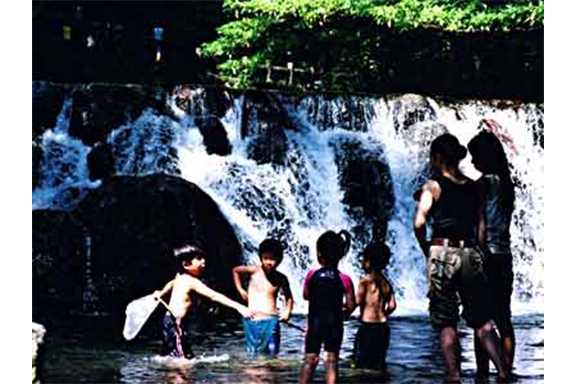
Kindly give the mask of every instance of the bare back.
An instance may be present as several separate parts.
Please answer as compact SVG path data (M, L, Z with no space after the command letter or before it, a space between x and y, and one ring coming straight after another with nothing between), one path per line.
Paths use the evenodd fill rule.
M385 277L380 274L371 273L360 280L357 300L360 305L361 311L361 321L371 323L378 323L386 322L388 315L395 309L396 304L392 287Z

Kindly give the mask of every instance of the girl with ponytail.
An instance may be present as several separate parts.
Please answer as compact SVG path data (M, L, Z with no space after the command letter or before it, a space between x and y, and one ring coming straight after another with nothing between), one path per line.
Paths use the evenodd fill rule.
M309 301L308 318L308 324L305 342L305 356L299 378L299 383L310 383L319 359L320 350L323 344L325 353L324 362L326 373L325 379L326 383L336 383L338 375L338 357L343 335L343 322L352 313L356 306L354 288L351 278L338 270L338 263L349 251L351 243L351 236L349 232L343 230L338 233L327 231L319 237L316 244L318 261L322 268L309 271L304 281L304 299Z

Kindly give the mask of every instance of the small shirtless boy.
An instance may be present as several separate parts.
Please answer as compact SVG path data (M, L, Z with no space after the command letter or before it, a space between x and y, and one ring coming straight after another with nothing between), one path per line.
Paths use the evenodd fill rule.
M362 278L359 283L356 299L361 311L361 323L356 336L354 346L354 361L357 368L377 369L386 372L386 356L389 345L390 331L387 320L389 315L396 309L396 301L392 287L388 280L384 277L381 271L388 265L390 257L390 251L386 244L380 243L372 243L364 249L363 255L362 266L367 275Z
M202 276L205 266L205 253L199 246L188 245L173 251L180 265L179 271L174 279L166 284L163 289L154 293L155 297L161 298L172 290L167 312L163 319L163 350L162 355L189 359L193 357L188 335L188 321L193 308L191 294L195 293L204 296L213 301L237 310L243 317L252 318L254 313L246 307L209 288L198 279Z
M293 309L293 299L288 280L285 275L276 270L283 258L283 250L281 244L278 240L267 238L259 246L258 252L261 262L261 266L238 266L233 269L233 276L236 287L243 299L248 301L248 307L255 315L254 320L244 319L244 328L248 353L275 356L278 352L280 344L280 329L279 322L288 320ZM280 289L286 300L285 309L278 317L277 298ZM244 273L250 276L247 292L242 286L241 277Z

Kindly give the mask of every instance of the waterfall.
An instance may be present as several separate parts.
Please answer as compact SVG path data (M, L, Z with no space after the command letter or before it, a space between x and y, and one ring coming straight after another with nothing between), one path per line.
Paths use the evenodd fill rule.
M305 313L307 308L301 294L304 273L317 263L315 245L318 236L328 229L354 229L363 235L355 238L351 250L340 264L341 270L351 275L356 285L361 274L357 258L370 235L369 223L363 222L359 209L346 204L346 188L342 184L342 161L350 156L349 148L387 166L391 185L386 240L392 251L391 264L387 272L396 290L400 313L425 313L427 308L425 262L412 231L412 220L416 205L412 195L426 178L430 141L441 132L451 132L464 144L479 131L479 121L485 117L494 118L513 139L515 150L507 146L517 196L511 231L515 277L512 309L515 314L525 311L543 312L544 283L543 208L543 111L538 105L501 105L495 102L449 102L414 96L379 98L344 97L330 99L319 96L308 96L301 99L279 97L281 108L289 118L291 126L282 127L286 148L282 164L258 163L250 153L255 138L241 130L245 121L254 133L260 123L253 113L245 116L248 95L235 96L224 116L220 119L232 148L231 154L224 156L208 154L203 143L203 137L194 121L194 116L209 113L201 88L190 97L191 107L185 111L170 99L165 102L173 114L170 118L156 111L146 110L135 120L113 130L107 140L114 148L117 174L138 175L160 172L177 175L196 184L211 196L234 227L244 249L246 263L257 263L257 245L267 236L279 236L287 247L279 270L288 276L296 301L296 312ZM43 136L44 155L40 184L33 194L33 207L68 207L74 204L76 195L58 200L56 196L70 190L70 185L88 185L85 157L89 148L65 133L64 122ZM478 175L467 157L462 164L463 171L474 179ZM66 113L68 99L62 110Z
M96 314L97 304L97 300L96 291L93 283L92 276L92 265L91 254L92 242L90 237L86 235L85 242L85 284L82 301L83 302L82 309L85 313Z

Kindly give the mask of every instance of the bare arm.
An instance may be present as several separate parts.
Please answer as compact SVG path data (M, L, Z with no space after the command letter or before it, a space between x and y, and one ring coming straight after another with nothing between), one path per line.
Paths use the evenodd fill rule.
M247 291L242 287L241 274L253 274L256 270L256 266L238 266L232 269L233 276L233 280L236 288L239 293L244 301L247 301L248 299Z
M167 294L168 292L172 290L174 285L175 279L174 279L170 281L159 291L155 291L154 294L154 296L158 298L161 298Z
M488 118L482 118L481 122L486 124L488 130L498 137L499 140L510 148L517 154L519 153L509 133L500 126L495 120Z
M397 305L394 293L391 293L390 299L389 299L385 313L386 313L386 316L388 316L394 312L397 306Z
M422 190L418 204L417 210L414 221L414 231L421 248L426 256L428 253L429 245L426 240L426 220L430 210L434 201L434 192L432 183L430 181L423 186Z
M356 307L356 303L354 289L353 285L351 285L351 289L346 292L345 299L344 313L344 317L347 318L349 317Z
M386 279L386 282L388 285L390 289L390 296L385 310L385 314L387 317L394 312L397 306L394 291L391 284Z
M477 181L478 199L478 210L479 208L478 217L479 218L478 225L478 229L477 238L479 246L484 246L486 243L486 225L485 208L485 204L486 190L487 186L482 177Z
M222 294L215 291L207 286L198 279L194 279L191 285L191 290L192 290L201 295L204 296L213 301L234 309L239 312L243 316L249 318L253 318L254 314L247 307L232 300Z
M360 315L362 316L363 310L364 312L365 300L365 292L366 292L364 279L363 281L363 279L359 281L358 290L356 294L356 302L360 307L360 311L361 311Z
M286 302L286 307L284 311L279 318L280 321L287 321L290 317L294 304L293 296L289 284L289 282L286 276L282 275L281 284L280 288L285 298Z
M303 296L304 300L309 300L309 292L308 283L313 271L309 271L305 278L305 280L303 290Z
M175 283L176 278L174 278L174 279L170 281L159 291L158 290L153 293L153 297L164 305L169 312L173 314L174 312L173 310L166 301L162 298L166 295L172 290Z

